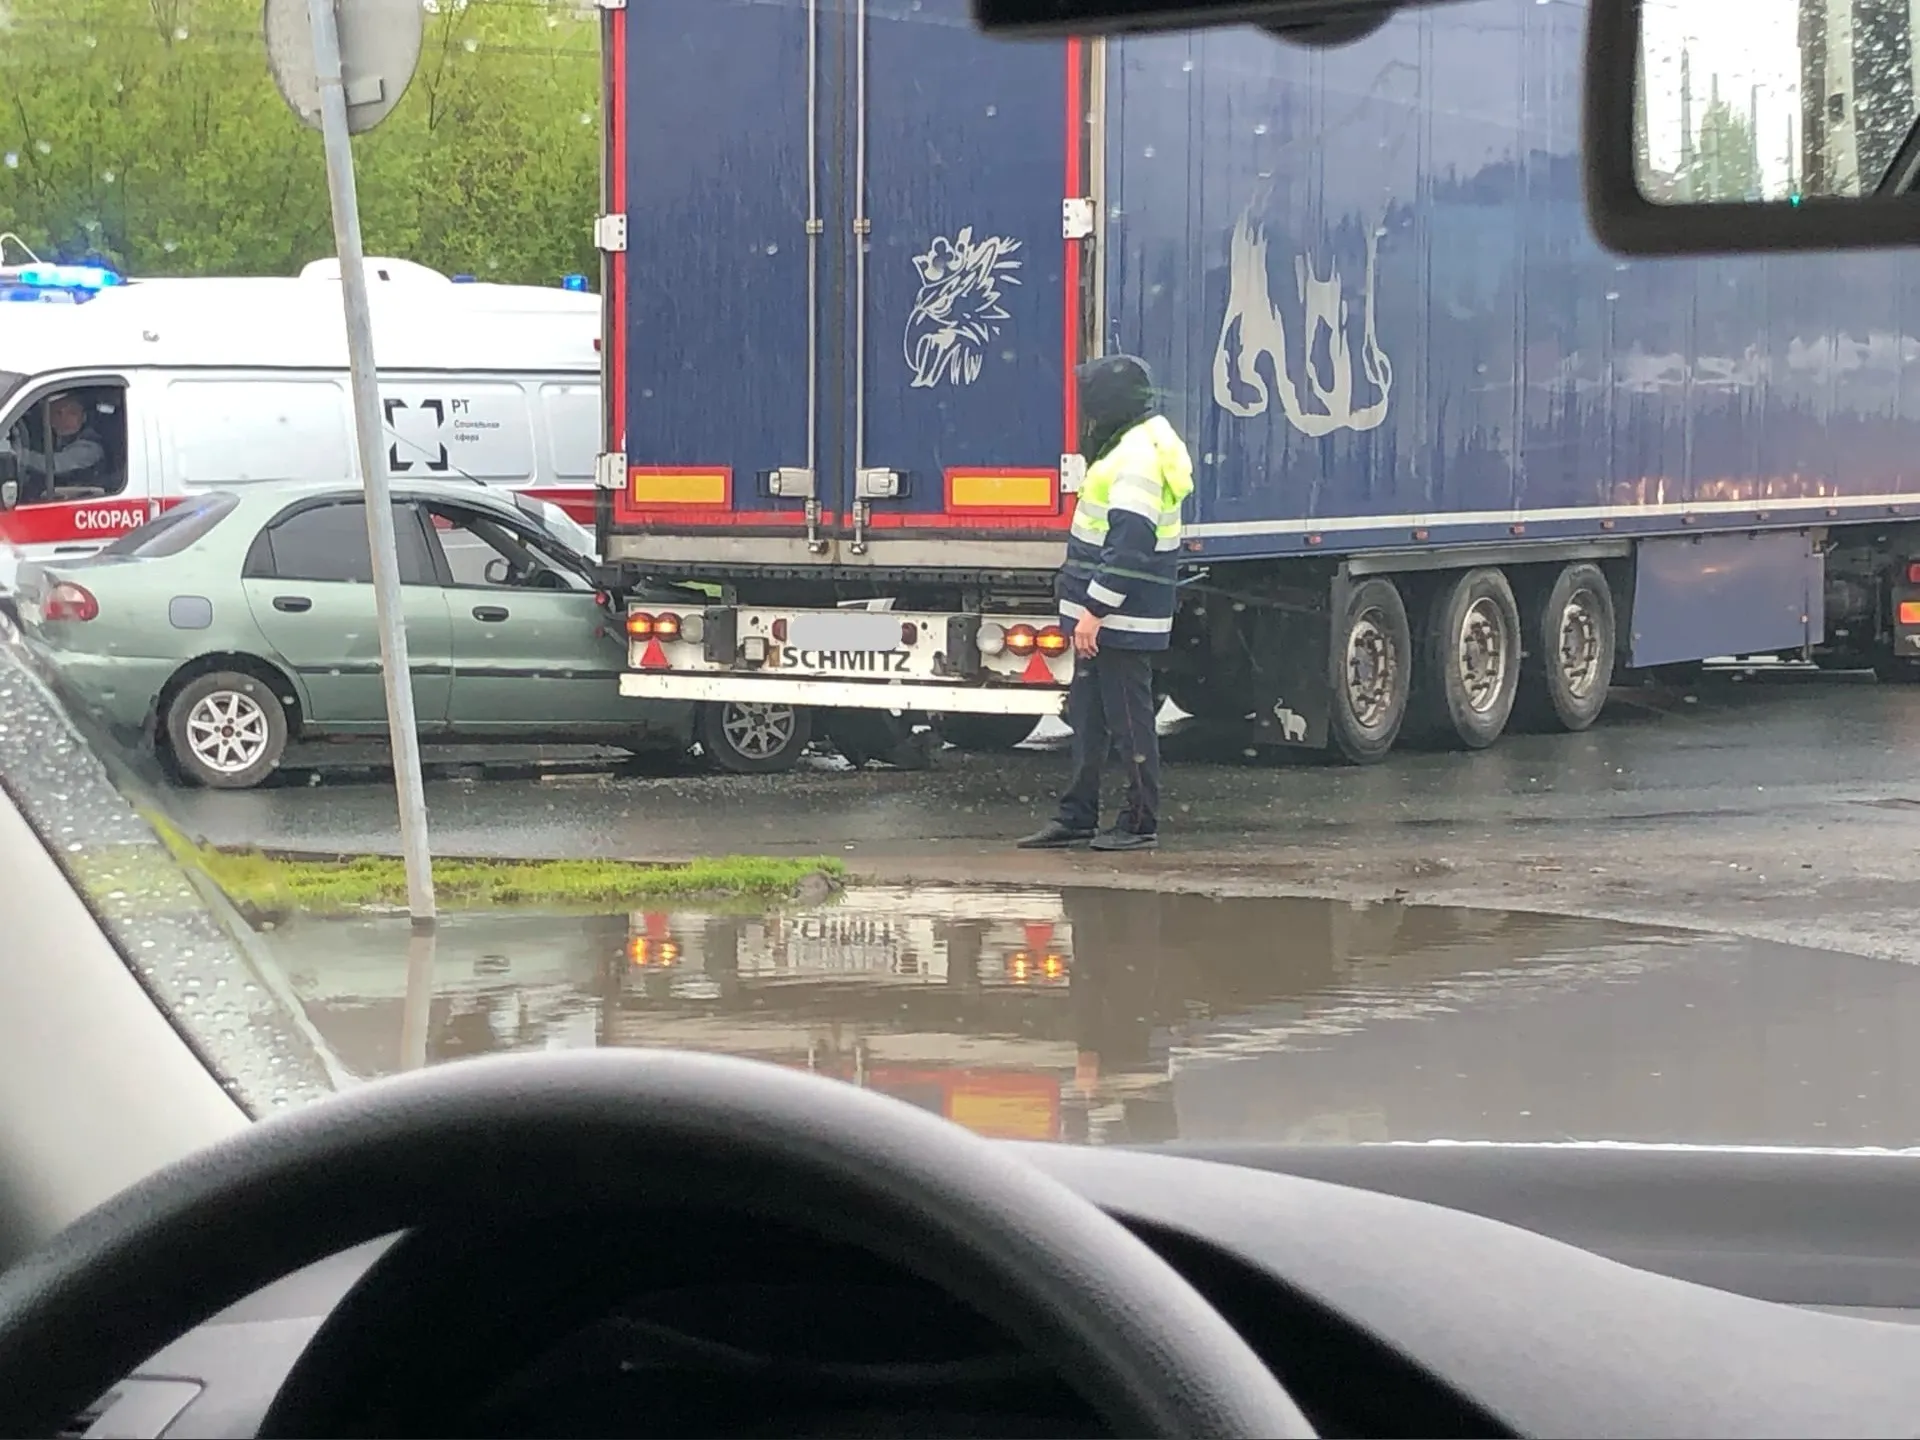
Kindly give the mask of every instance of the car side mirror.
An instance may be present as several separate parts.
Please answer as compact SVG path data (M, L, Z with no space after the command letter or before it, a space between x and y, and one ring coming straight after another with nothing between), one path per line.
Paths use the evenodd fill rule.
M1842 5L1793 0L1745 0L1732 10L1719 0L1621 0L1589 6L1583 146L1589 219L1602 244L1623 255L1730 254L1913 246L1920 238L1920 127L1916 123L1913 13L1907 0L1854 0Z
M504 558L495 558L486 562L483 573L488 584L504 586L510 582L513 572L510 562Z

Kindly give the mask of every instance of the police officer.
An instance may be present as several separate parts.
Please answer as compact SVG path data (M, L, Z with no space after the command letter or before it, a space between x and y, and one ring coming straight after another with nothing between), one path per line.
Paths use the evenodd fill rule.
M1073 516L1065 562L1055 582L1060 614L1072 630L1076 666L1067 702L1075 773L1052 823L1017 842L1021 849L1060 848L1086 841L1102 852L1150 849L1158 845L1159 761L1151 654L1169 647L1175 601L1182 507L1193 487L1191 460L1185 445L1159 410L1146 364L1134 356L1116 355L1089 362L1078 369L1081 452L1089 463ZM1126 774L1127 799L1116 826L1102 833L1099 818L1103 769L1110 750Z

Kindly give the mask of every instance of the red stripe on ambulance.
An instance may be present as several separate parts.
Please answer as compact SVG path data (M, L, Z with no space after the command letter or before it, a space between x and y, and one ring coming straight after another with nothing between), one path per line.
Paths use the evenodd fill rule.
M143 500L98 500L33 504L0 514L0 541L22 546L67 541L108 541L147 523L161 508L159 503Z

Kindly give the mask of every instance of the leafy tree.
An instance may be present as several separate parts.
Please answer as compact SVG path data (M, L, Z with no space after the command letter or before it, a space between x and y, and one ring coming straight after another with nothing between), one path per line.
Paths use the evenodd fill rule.
M98 257L137 275L286 274L334 250L320 139L289 113L267 71L258 0L0 0L0 231L14 230L46 258ZM600 63L595 13L536 0L427 0L422 63L402 103L380 128L354 143L366 249L503 282L550 283L568 272L595 273L589 222L598 209Z
M1756 140L1749 119L1717 95L1717 88L1702 113L1694 153L1677 179L1683 196L1696 201L1758 198L1762 192L1762 174Z

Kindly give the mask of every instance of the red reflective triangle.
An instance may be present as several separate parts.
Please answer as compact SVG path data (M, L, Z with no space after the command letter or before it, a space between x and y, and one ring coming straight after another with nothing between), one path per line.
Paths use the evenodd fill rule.
M640 662L643 669L657 670L670 669L670 664L658 639L654 638L649 640Z
M1045 657L1037 651L1031 657L1022 675L1023 683L1052 684L1056 682Z

